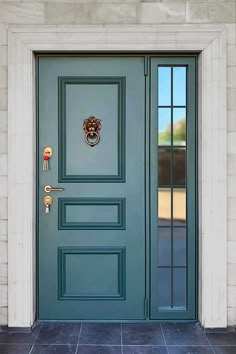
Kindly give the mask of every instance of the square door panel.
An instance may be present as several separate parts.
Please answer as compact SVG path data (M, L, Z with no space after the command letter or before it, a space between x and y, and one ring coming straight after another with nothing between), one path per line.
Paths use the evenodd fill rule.
M125 182L125 77L60 77L59 82L59 182L75 183L80 182ZM89 146L84 140L83 121L92 115L101 120L100 142L93 147ZM79 157L86 156L86 159Z

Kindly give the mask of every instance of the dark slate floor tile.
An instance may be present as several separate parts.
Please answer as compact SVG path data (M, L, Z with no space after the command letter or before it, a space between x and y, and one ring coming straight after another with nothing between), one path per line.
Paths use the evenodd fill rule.
M149 323L145 324L124 324L122 325L122 329L123 345L163 345L165 344L161 329L160 324L154 324Z
M207 333L207 337L212 345L236 345L236 332L229 332L225 333Z
M123 354L167 354L167 350L165 346L123 346Z
M236 346L213 346L214 353L217 354L236 354Z
M214 354L213 350L212 350L211 346L168 346L168 350L169 354Z
M19 344L0 344L0 353L3 354L29 354L30 351L32 346L31 344L21 344L17 343Z
M32 351L31 354L75 354L77 345L72 345L68 344L70 345L36 345L34 346Z
M36 341L36 344L77 344L81 324L75 323L44 323L41 328L38 337Z
M33 344L38 334L41 327L41 324L37 324L31 332L28 332L24 333L11 331L11 329L7 329L6 331L0 332L0 343L9 343L13 344L14 343L18 343Z
M76 354L121 354L121 346L101 346L93 345L95 346L85 345L79 345L78 348L78 350Z
M189 324L169 323L165 323L163 324L162 325L163 331L167 345L209 345L209 341L208 343L206 336L202 330L197 326L194 324Z
M120 324L116 324L96 323L98 324L90 323L86 323L82 325L82 327L79 344L97 344L116 345L120 345L121 343L121 328Z

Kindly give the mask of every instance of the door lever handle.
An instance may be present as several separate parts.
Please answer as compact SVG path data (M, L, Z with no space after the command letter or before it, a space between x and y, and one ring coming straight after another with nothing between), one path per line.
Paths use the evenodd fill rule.
M59 192L64 190L64 188L54 188L49 185L48 185L44 187L44 191L47 193L54 192Z

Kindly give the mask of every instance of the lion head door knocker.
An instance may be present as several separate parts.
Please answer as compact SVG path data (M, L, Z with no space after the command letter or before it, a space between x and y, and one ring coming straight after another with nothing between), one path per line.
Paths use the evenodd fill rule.
M90 117L84 120L83 126L85 142L92 147L98 144L100 140L100 131L102 126L101 124L101 120L94 117L95 116L90 116Z

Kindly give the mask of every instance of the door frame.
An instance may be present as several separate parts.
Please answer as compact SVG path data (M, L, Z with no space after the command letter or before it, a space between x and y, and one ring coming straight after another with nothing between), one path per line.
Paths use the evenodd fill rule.
M226 39L227 25L184 25L125 25L121 27L112 25L50 26L36 26L26 25L9 27L8 38L8 66L9 70L8 81L8 243L8 326L13 327L31 327L36 319L36 208L36 165L35 161L36 151L36 105L35 82L35 53L47 51L53 53L61 51L66 53L90 51L101 52L133 52L152 53L163 52L182 53L199 52L198 91L198 170L199 258L199 319L204 327L227 327L227 112ZM21 158L24 151L30 152L28 158ZM214 253L211 251L214 244Z
M197 222L197 208L198 202L196 192L198 180L195 171L197 174L197 156L196 152L197 146L197 115L196 108L197 98L195 94L197 90L197 84L196 80L197 70L197 62L198 54L191 53L185 54L146 54L141 52L137 54L129 53L119 53L113 54L108 52L104 54L92 53L65 54L63 53L41 53L35 54L36 80L36 145L37 157L36 162L39 169L41 165L39 146L40 137L39 132L39 102L38 91L40 77L39 74L39 64L40 58L55 57L67 58L76 57L81 58L85 57L98 58L128 58L142 58L144 63L144 67L141 73L144 77L145 93L144 97L145 103L145 114L144 121L145 125L144 138L144 153L146 165L144 180L145 208L145 261L144 259L145 274L144 287L145 291L144 306L144 318L139 320L129 320L123 319L122 322L169 322L173 321L186 322L195 322L198 318L198 296L197 292L198 276L198 245L197 230L196 226ZM151 145L152 137L151 128L155 114L155 110L152 101L151 87L153 79L152 74L152 61L156 59L163 61L168 65L181 65L190 65L192 74L191 81L194 81L193 95L193 110L191 106L193 114L192 131L193 140L188 142L188 152L191 144L194 157L193 165L195 165L192 179L195 179L192 195L194 203L194 210L192 214L194 220L191 232L195 235L187 242L192 245L188 249L189 254L188 277L186 293L191 295L186 297L189 304L191 296L195 305L191 305L188 309L188 314L184 313L185 317L181 318L181 312L176 310L174 319L173 313L166 314L165 312L157 310L158 314L158 320L153 314L157 305L153 306L153 289L157 287L151 279L156 278L152 274L153 270L153 250L155 246L155 234L153 226L153 219L151 213L152 208L150 204L154 204L152 198L152 183L148 182L152 179L152 173L151 162L153 159L152 153L153 149ZM39 208L41 201L39 198L39 178L40 172L37 168L36 203L36 319L39 319L39 295L40 291L39 286L40 259L39 254ZM87 320L79 319L80 322L104 322L104 320ZM110 322L121 321L119 320L110 320ZM67 321L65 318L60 321ZM187 316L191 316L190 320ZM194 276L190 276L194 273Z

